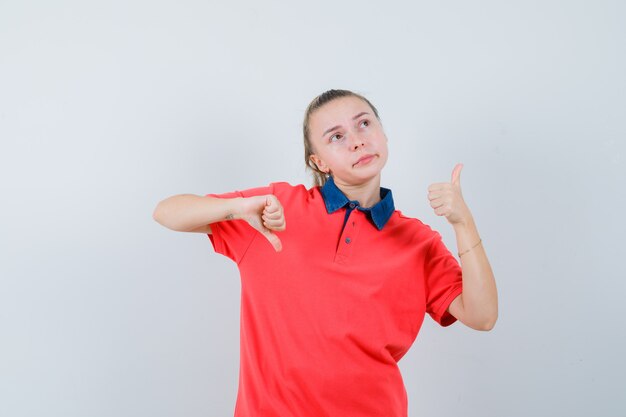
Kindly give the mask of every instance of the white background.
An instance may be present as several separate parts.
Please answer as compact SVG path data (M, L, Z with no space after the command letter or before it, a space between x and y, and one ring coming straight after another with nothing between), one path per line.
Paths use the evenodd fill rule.
M389 139L390 155L381 184L393 189L397 208L440 231L453 254L457 250L452 228L428 206L427 186L449 180L455 163L463 162L462 192L475 218L498 283L500 318L493 332L475 332L459 323L443 329L428 317L412 349L400 362L409 397L409 415L434 417L625 416L625 271L626 5L619 1L260 2L254 1L0 1L0 416L232 416L236 396L239 354L239 277L234 262L214 253L206 235L172 232L152 220L155 204L172 194L224 192L281 181L312 184L304 170L301 122L307 103L328 88L348 88L363 94L378 107Z

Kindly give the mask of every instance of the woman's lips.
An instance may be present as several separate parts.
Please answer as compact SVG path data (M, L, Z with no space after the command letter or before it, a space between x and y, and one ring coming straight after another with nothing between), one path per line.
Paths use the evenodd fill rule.
M376 155L366 155L359 159L353 166L359 166L364 165L368 163L372 160L373 160Z

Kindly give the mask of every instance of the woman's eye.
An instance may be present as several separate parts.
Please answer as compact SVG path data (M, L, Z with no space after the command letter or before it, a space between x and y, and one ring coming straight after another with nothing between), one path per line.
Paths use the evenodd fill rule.
M334 134L336 135L332 135L329 139L330 142L335 142L339 140L343 137L341 134Z
M368 125L369 127L369 122L368 120L364 120L362 121L361 121L360 125L363 126L367 127Z

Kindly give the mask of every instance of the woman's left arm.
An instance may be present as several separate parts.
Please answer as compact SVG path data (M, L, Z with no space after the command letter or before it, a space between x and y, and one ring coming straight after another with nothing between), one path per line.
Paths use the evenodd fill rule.
M431 205L437 215L446 217L454 229L462 268L463 292L450 304L448 311L461 322L470 327L477 330L490 330L494 327L498 314L497 292L494 275L492 271L472 215L462 197L460 183L460 174L463 164L456 164L452 174L452 181L448 183L438 183L430 185L428 197Z

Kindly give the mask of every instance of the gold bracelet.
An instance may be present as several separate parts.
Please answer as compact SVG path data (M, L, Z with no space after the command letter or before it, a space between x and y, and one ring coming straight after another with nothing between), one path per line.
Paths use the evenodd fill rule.
M458 253L459 258L463 255L467 253L479 245L482 241L482 239L480 239L479 242L469 249L461 253Z

